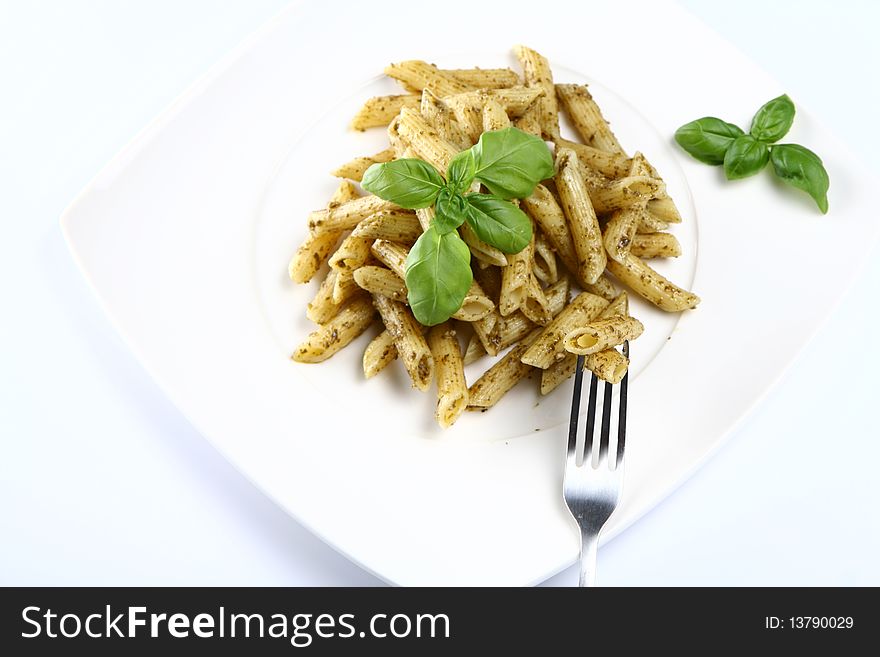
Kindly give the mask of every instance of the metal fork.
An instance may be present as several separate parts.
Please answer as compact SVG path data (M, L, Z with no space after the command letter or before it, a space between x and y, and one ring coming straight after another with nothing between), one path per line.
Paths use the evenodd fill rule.
M617 506L622 486L624 459L628 374L620 381L616 455L613 463L609 457L612 404L612 383L605 382L599 445L597 459L593 458L598 379L594 373L591 377L588 405L586 416L586 431L583 450L578 450L578 431L584 364L584 356L578 356L575 377L563 487L564 500L580 529L581 538L579 586L584 587L595 586L598 541L601 530ZM623 355L629 358L629 345L626 341L623 346Z

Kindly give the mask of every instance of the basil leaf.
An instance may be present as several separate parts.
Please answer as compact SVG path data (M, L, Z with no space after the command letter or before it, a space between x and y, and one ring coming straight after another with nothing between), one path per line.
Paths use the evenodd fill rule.
M467 221L480 239L508 254L517 253L527 246L532 236L531 221L527 215L510 202L486 194L472 194L465 197L467 201Z
M827 192L829 187L829 177L820 158L813 152L802 146L794 144L780 144L772 147L770 156L776 175L791 185L808 193L815 201L820 210L824 215L828 210Z
M445 184L443 179L433 166L422 160L404 158L385 163L371 165L364 174L361 184L363 188L381 198L392 202L404 208L411 209L425 208L433 204L440 190Z
M724 171L727 179L732 180L744 178L758 173L767 163L769 159L769 146L749 135L744 135L734 140L725 153L724 162Z
M502 198L525 198L531 195L537 183L554 175L554 164L549 148L540 138L513 127L483 133L478 142L472 149L476 165L475 178L479 180L494 194Z
M474 157L473 149L469 149L461 152L452 159L447 170L447 181L452 187L454 191L461 192L465 191L473 182L476 170L476 163Z
M775 142L782 138L790 129L795 116L795 106L789 97L784 94L769 101L759 109L753 118L750 133L756 139L770 143Z
M439 233L432 224L418 239L407 257L405 278L408 291L408 301L415 318L424 325L431 326L444 322L460 308L471 285L473 277L470 265L470 249L455 231L444 234Z
M442 235L458 228L466 220L466 212L467 202L463 196L453 191L447 186L440 190L435 207L436 212L433 224Z
M734 140L744 134L739 127L714 117L704 117L681 126L675 133L675 140L681 147L697 160L712 165L719 165L723 163L726 151Z

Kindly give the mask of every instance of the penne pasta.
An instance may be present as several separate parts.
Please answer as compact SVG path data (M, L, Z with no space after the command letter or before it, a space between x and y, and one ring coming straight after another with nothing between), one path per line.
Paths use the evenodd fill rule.
M598 296L610 301L617 296L618 292L614 285L603 275L593 284L584 285L584 290Z
M550 191L545 186L538 184L532 195L522 201L523 209L529 214L570 272L577 277L579 272L578 260L568 223L563 211Z
M629 175L631 168L631 160L622 153L604 151L590 146L560 138L556 138L555 143L557 148L567 148L574 151L583 165L597 171L609 179L615 179Z
M627 370L629 361L614 348L585 356L584 367L592 371L600 378L613 383L619 383ZM546 395L576 372L577 355L567 352L563 358L542 371L541 386L541 394ZM600 313L599 318L606 318L618 315L628 316L628 298L626 292L622 292Z
M629 254L621 264L615 261L609 261L608 266L610 272L622 283L626 285L634 292L663 310L670 312L675 312L695 308L700 300L698 296L673 284L634 255Z
M586 325L573 329L563 338L563 345L566 350L577 355L585 355L592 354L621 345L625 340L634 340L642 334L644 327L636 318L620 315L616 315L603 319L598 319Z
M546 326L552 320L553 316L550 310L549 303L534 273L532 271L526 290L526 297L521 308L522 313L531 321L540 326Z
M528 296L528 290L531 274L532 254L534 247L534 232L530 243L518 253L507 255L508 265L501 270L502 279L499 310L503 317L511 314L522 307Z
M602 298L583 291L550 322L541 332L535 341L523 355L523 362L533 366L545 369L564 356L562 340L570 331L577 327L588 323L602 312L608 305L608 301Z
M606 265L606 256L599 224L584 182L577 156L572 150L560 149L557 158L557 174L555 180L564 213L568 220L577 259L577 279L587 284L594 284L602 274Z
M397 130L402 138L426 161L433 165L440 171L445 173L450 161L460 151L457 147L444 139L440 135L422 116L418 111L404 107L400 114Z
M367 346L364 352L363 359L363 369L365 378L371 378L380 372L397 358L397 350L395 346L393 337L390 332L386 329L374 338Z
M537 110L533 111L530 109L520 117L514 121L515 127L527 133L540 137L542 136L542 128L539 113Z
M461 150L469 148L473 143L468 134L459 124L454 113L447 105L428 89L422 92L420 112L424 118L437 132L440 137Z
M459 231L461 237L469 247L472 253L473 257L489 265L496 265L502 267L508 266L508 257L498 249L484 242L478 237L469 224L465 223L460 226Z
M359 287L354 280L352 270L346 269L336 270L337 274L334 281L332 296L333 303L338 307L342 306L346 301L359 291Z
M486 69L476 68L469 69L440 69L444 74L452 77L462 83L471 87L482 89L496 89L516 86L520 84L519 76L513 71L507 68Z
M600 185L594 186L588 185L588 192L595 211L604 214L617 210L635 207L643 209L650 198L656 194L662 183L653 178L642 176L629 176Z
M473 333L468 342L463 359L464 365L469 365L478 360L487 354L485 348L476 333Z
M668 223L681 223L682 219L680 214L673 200L668 196L652 199L648 201L647 206L648 211L658 220Z
M532 371L532 367L521 360L523 355L538 335L537 329L526 336L523 340L483 374L469 389L469 399L468 410L483 410L494 406L511 388L528 375Z
M406 265L409 249L402 245L385 240L376 240L371 247L371 252L380 262L397 275L400 279L405 280Z
M476 280L474 280L463 301L460 309L453 314L452 318L468 322L476 322L483 319L495 310L495 303L485 294Z
M483 131L488 131L499 130L510 126L511 122L503 108L494 98L487 98L484 103L482 109L482 127Z
M528 87L539 88L543 91L542 95L535 103L534 108L541 126L542 135L552 139L559 135L559 126L557 102L552 73L547 59L535 51L522 45L516 45L513 50L522 67L524 79Z
M333 171L331 175L360 182L367 169L374 164L388 162L394 159L395 153L391 147L370 156L356 158L342 165Z
M468 405L469 393L465 379L459 343L454 329L448 321L431 328L428 334L428 342L434 362L437 381L438 399L435 417L441 428L447 428L455 422Z
M311 302L307 304L306 317L317 324L324 324L337 314L339 307L333 300L333 295L337 274L337 272L330 270L323 280Z
M462 93L471 90L472 86L461 81L451 74L440 70L435 66L419 60L410 60L389 65L384 69L385 74L403 83L409 88L420 92L427 89L439 96L443 96Z
M289 264L288 269L291 280L298 283L304 283L311 280L333 251L341 235L341 231L328 231L321 234L310 233L294 255ZM359 195L356 187L350 181L341 181L328 204L329 209L350 200L356 199Z
M632 207L614 211L609 217L605 225L603 240L606 252L611 259L621 262L631 250L632 243L644 211L637 207Z
M483 318L472 323L474 332L488 354L492 356L496 356L500 349L499 342L495 328L502 319L496 308Z
M647 259L659 257L676 257L680 256L682 252L680 244L675 236L670 233L661 232L653 233L637 234L633 236L630 252L635 256L643 259Z
M584 143L600 150L621 154L625 153L597 105L590 94L586 85L566 84L558 84L555 88L558 99Z
M354 300L325 324L321 325L296 349L291 357L295 361L303 363L314 363L323 361L329 358L346 346L357 337L372 323L375 316L375 310L369 299L364 297Z
M373 214L380 212L400 209L395 204L373 195L369 195L350 200L330 207L326 209L312 212L309 217L309 228L312 233L339 232L353 229L360 221Z
M423 232L422 227L416 215L409 211L396 210L379 212L359 222L352 232L351 237L373 240L380 239L408 245L412 244Z
M400 302L407 302L407 290L404 280L392 271L383 267L371 266L363 266L354 271L353 278L357 285L371 294L378 294Z
M371 252L372 239L349 234L343 241L335 252L328 261L329 266L338 272L346 270L350 272L364 265L369 257Z
M374 97L367 100L352 119L350 125L352 129L363 131L368 128L375 127L386 127L403 107L418 108L420 100L419 94L405 94Z
M549 285L557 281L559 274L558 274L555 251L545 235L540 231L536 236L533 257L532 268L535 275L542 284Z
M399 356L412 380L413 387L423 391L427 390L433 378L434 370L434 362L429 348L422 333L421 327L404 304L380 295L373 295L373 300L382 318L384 325L392 337Z
M669 227L668 223L658 218L654 215L648 212L645 212L640 215L640 220L637 229L637 233L653 233L666 231Z

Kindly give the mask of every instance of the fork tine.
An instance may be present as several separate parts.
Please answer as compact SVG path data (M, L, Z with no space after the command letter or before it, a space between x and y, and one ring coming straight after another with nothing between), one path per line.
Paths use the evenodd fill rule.
M592 373L591 377L588 404L584 449L584 454L582 463L591 463L592 459L592 451L595 422L597 394L597 377Z
M615 465L615 469L619 468L623 462L624 454L626 426L627 396L629 371L627 371L622 380L620 385L619 402L618 430L617 443L617 451ZM625 341L623 347L623 355L629 359L629 342Z
M567 459L576 458L576 450L579 416L579 409L581 397L584 363L584 356L578 355L577 361L571 412L567 453Z
M605 382L604 390L602 419L600 432L599 455L598 459L600 467L605 462L609 448L612 398L612 389L613 385L609 382Z

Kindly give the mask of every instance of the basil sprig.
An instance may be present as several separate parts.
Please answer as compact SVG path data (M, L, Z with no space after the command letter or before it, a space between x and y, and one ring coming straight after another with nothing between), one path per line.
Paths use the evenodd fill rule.
M430 326L444 322L460 308L473 280L469 249L456 230L466 221L479 238L505 253L517 253L527 246L532 236L531 219L509 200L529 197L538 183L554 174L553 160L547 145L539 138L512 127L482 134L477 144L455 156L448 166L445 178L429 163L411 158L372 165L363 176L362 185L368 192L406 208L415 209L435 206L435 218L409 251L405 274L410 308L419 323ZM491 193L466 193L474 181L482 183Z
M749 133L745 134L739 127L714 117L704 117L681 126L675 133L675 140L681 147L696 159L709 165L723 165L726 179L733 180L754 175L764 168L768 162L772 162L775 174L781 179L811 196L823 214L828 212L827 192L829 187L829 178L820 158L807 148L794 144L776 144L791 128L796 111L793 102L784 94L765 103L758 111L753 118Z

